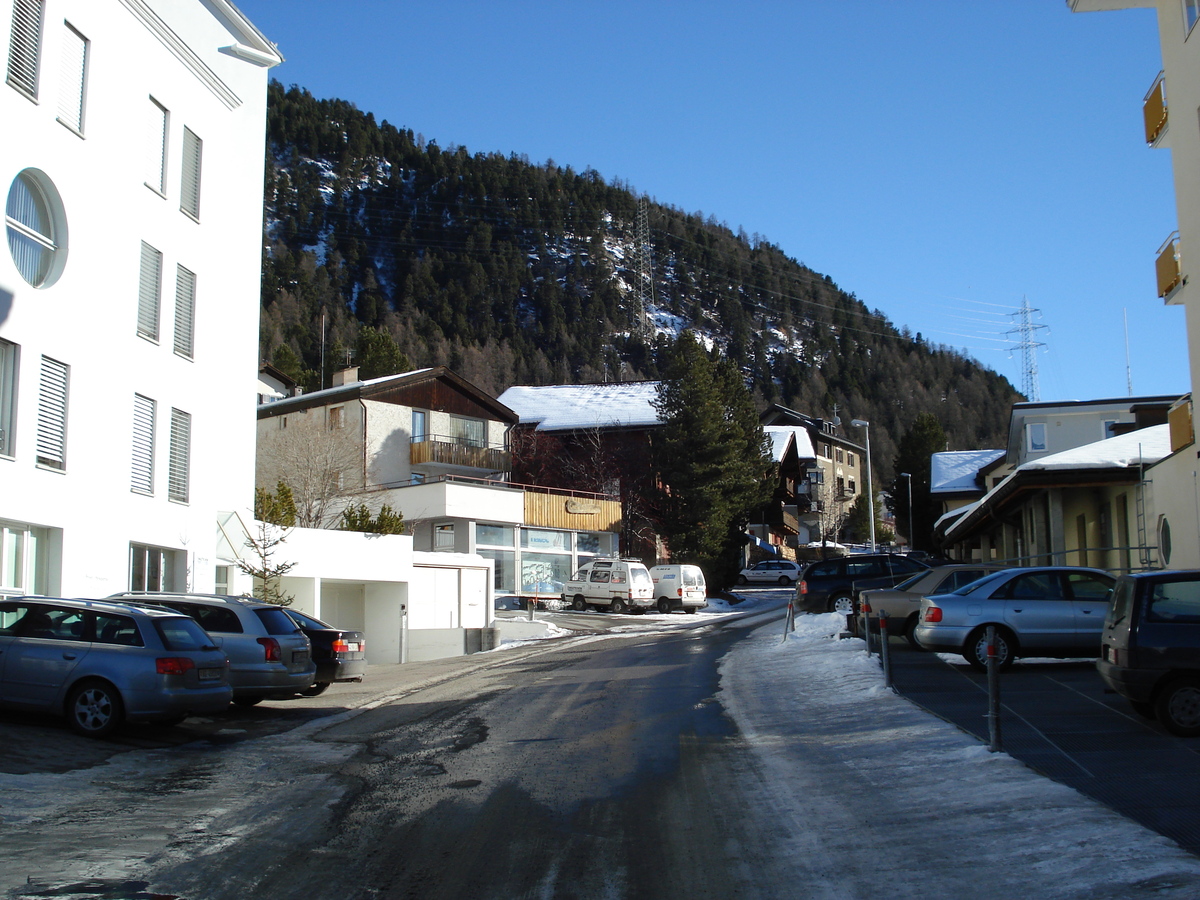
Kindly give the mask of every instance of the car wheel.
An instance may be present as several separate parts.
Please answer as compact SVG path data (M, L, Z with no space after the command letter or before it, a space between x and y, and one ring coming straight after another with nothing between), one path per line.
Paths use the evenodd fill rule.
M914 614L906 620L906 624L904 630L904 635L908 643L913 647L919 650L923 650L915 636L915 629L918 627L920 619L919 614Z
M1155 702L1155 710L1158 719L1165 729L1176 735L1188 737L1200 735L1200 679L1192 678L1181 678L1166 685L1159 694Z
M787 576L783 574L778 580L779 585L783 586L787 586L792 583L791 579Z
M614 598L611 603L610 608L611 612L620 614L625 612L627 607L623 599L619 598Z
M964 656L973 668L983 672L987 672L987 627L980 627L971 633L964 647ZM1011 668L1014 661L1017 648L1015 638L1007 629L995 627L995 650L998 666L1001 671Z
M233 701L236 705L250 707L259 704L265 698L261 696L243 696L239 697L235 697Z
M657 608L660 613L667 614L671 612L671 605L669 599L664 597L658 600Z
M745 585L747 582L747 578L743 575L738 574L737 579L737 583L740 585Z
M73 730L82 735L100 738L108 736L121 724L123 717L123 705L118 691L110 683L99 681L88 681L75 686L69 694L66 707L69 723Z
M301 692L301 696L312 697L318 696L326 691L330 687L330 683L326 682L318 682Z
M829 602L829 608L831 612L847 615L854 613L854 606L852 598L848 595L843 594L832 597Z
M585 599L582 595L576 595L573 600L572 607L575 611L584 611L588 608Z
M697 607L685 607L684 609L685 613L690 614L695 614L697 611Z

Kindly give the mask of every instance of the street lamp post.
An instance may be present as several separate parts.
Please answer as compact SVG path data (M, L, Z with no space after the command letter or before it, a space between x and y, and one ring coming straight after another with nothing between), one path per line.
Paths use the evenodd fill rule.
M861 427L865 429L865 444L867 460L867 484L869 504L870 528L870 542L871 552L875 552L876 546L874 506L871 461L870 456L869 421L854 418L851 423L854 427Z
M907 482L908 496L909 518L908 548L911 552L913 548L914 535L913 530L913 514L912 499L911 474L902 472L900 476L906 478Z

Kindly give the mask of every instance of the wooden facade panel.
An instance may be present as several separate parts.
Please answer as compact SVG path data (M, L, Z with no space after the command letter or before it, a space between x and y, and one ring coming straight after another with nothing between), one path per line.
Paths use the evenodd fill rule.
M621 502L612 500L586 499L560 494L525 491L525 525L582 531L598 531L617 532L621 530L622 518Z
M506 471L509 467L510 454L506 451L433 440L426 440L410 444L410 461L413 465L426 464L437 464L480 469L491 471Z

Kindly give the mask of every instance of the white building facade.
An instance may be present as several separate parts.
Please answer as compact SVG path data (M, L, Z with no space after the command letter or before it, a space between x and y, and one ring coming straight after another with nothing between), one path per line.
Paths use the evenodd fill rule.
M273 45L229 2L210 0L0 0L0 58L6 62L6 80L0 87L0 187L6 194L6 248L0 252L0 592L100 596L128 588L212 591L217 581L217 512L252 506L255 429L250 387L256 375L266 89L270 68L282 60Z

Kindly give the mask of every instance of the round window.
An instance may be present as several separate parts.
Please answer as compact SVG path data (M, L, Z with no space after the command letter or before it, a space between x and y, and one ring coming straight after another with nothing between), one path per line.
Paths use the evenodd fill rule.
M5 220L10 253L21 276L33 287L47 287L56 281L64 266L66 254L66 230L62 204L55 188L45 174L35 169L26 169L19 173L13 181L7 195Z
M1168 519L1164 515L1160 520L1158 529L1159 545L1159 553L1162 565L1169 566L1172 552L1171 531Z

